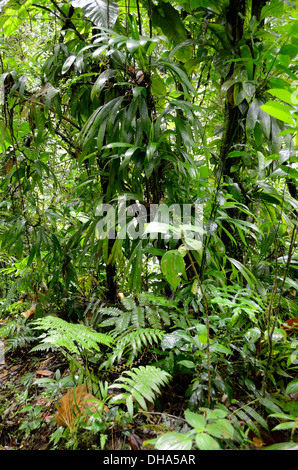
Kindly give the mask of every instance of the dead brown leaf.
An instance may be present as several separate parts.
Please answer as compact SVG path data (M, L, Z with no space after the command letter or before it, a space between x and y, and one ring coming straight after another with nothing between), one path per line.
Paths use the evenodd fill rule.
M297 332L298 330L298 317L293 318L289 319L282 325L282 328L288 332Z
M21 315L25 317L26 318L28 318L34 314L36 309L37 303L33 302L35 303L32 303L31 307L26 311L21 313Z
M47 376L48 377L53 375L53 372L48 370L38 370L37 369L36 374L44 376Z
M65 394L60 401L60 406L56 402L56 408L57 410L55 418L58 425L68 427L72 429L75 420L77 416L81 415L84 421L87 422L90 416L87 411L96 412L101 402L88 392L88 389L86 385L82 384L68 390ZM105 411L109 411L107 407L104 407Z
M262 448L264 446L264 442L259 438L257 437L253 437L252 442L253 440L253 445L257 448Z

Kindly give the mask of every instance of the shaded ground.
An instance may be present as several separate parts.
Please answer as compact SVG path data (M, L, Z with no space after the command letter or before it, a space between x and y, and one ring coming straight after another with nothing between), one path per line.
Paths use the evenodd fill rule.
M68 361L60 354L55 352L34 354L30 353L30 348L15 351L6 355L4 364L0 365L0 450L48 450L56 448L50 440L52 435L58 427L55 417L56 411L56 405L59 395L57 393L52 397L45 393L45 389L33 383L38 379L49 378L55 380L59 370L60 380L67 379L70 374ZM186 408L186 404L183 392L179 395L178 384L174 391L172 387L162 395L162 411L155 409L139 414L135 421L119 428L117 425L107 431L108 437L105 449L112 450L141 450L144 441L155 437L160 433L170 429L181 429L184 424L183 413ZM90 435L85 430L79 438L79 449L99 448L99 436Z
M5 354L5 363L0 365L0 450L37 450L68 449L69 440L61 439L56 446L53 436L59 427L56 421L56 405L59 399L69 387L68 381L70 377L69 363L63 355L57 352L30 352L32 345L25 348L18 348ZM190 429L185 428L184 412L187 407L187 402L185 394L190 378L181 376L173 380L156 402L154 407L150 407L148 413L141 410L132 421L115 422L104 431L107 437L104 448L108 450L144 450L143 441L154 438L160 434L172 430L184 432ZM267 432L260 428L261 435L258 437L250 433L251 449L259 449L269 445L289 440L288 432ZM96 434L83 429L76 434L76 446L77 450L101 449L100 432ZM50 388L46 389L34 383L39 379L49 380ZM112 383L115 379L115 372L110 371L108 377L98 377ZM298 396L294 396L293 400L298 402ZM272 423L272 428L277 423Z

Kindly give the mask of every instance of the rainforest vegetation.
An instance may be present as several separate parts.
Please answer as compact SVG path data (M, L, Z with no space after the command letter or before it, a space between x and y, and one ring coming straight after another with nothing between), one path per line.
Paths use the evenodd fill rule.
M297 279L298 257L297 230L298 198L298 3L290 0L89 0L0 0L0 449L185 450L234 450L298 448L298 286Z

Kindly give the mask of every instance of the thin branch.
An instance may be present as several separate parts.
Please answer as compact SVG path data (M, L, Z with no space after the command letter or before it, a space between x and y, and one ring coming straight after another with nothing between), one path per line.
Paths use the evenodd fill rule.
M65 115L61 115L62 119L68 122L73 125L73 126L79 130L81 130L80 126L79 126L72 120ZM33 100L32 98L28 98L24 96L23 99L33 104L38 105L44 107L45 107L45 104L41 102ZM56 111L52 108L49 109L52 113L57 114Z
M72 21L71 20L68 16L68 15L64 13L64 12L59 6L55 0L50 0L51 2L59 12L67 21L70 27L79 38L80 39L84 42L86 42L86 40L76 28Z
M201 279L198 273L192 257L190 252L186 247L188 257L190 261L192 268L199 285L202 296L203 304L206 317L207 339L207 359L208 381L208 406L210 406L211 400L211 385L210 362L210 331L209 312L209 308L207 300L202 284Z

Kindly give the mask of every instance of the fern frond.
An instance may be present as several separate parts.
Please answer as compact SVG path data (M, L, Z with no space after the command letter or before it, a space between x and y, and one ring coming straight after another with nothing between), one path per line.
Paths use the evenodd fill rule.
M95 350L99 352L99 344L103 344L109 346L114 342L113 338L109 335L97 332L82 324L72 324L58 317L48 316L34 321L35 326L34 329L39 329L46 330L47 333L43 333L40 337L43 343L48 343L68 350L72 354L79 354L82 349L90 352ZM37 350L34 347L32 351Z
M293 316L297 316L298 314L298 303L291 299L285 297L281 297L281 307L288 311L289 314Z
M150 294L140 294L138 302L131 297L124 297L121 301L123 308L122 310L116 307L96 307L93 299L88 308L93 311L93 318L91 323L95 327L103 328L112 327L116 330L112 334L117 336L119 332L132 328L132 329L141 328L161 329L172 325L176 325L181 321L186 323L187 319L184 313L179 309L174 301Z
M105 362L101 364L100 369L107 368L111 367L117 360L118 364L123 356L123 355L128 354L129 356L126 363L130 364L134 361L138 354L142 353L145 348L154 346L154 344L158 344L164 337L164 331L157 329L143 328L141 329L137 329L133 331L128 331L123 334L116 337L117 346Z
M117 337L117 349L128 349L132 351L135 355L143 349L144 347L153 346L154 343L157 343L162 340L164 336L164 332L157 329L144 328L131 331L121 337Z
M111 399L109 403L115 403L125 398L128 409L130 415L133 416L133 399L135 399L142 409L147 410L147 406L146 401L153 403L157 395L161 393L161 387L167 385L171 379L171 375L165 371L153 366L139 366L138 368L134 368L130 371L125 371L126 376L123 375L117 379L109 388L122 389L126 391L126 392L118 394Z
M133 298L129 297L124 297L121 301L122 305L127 309L125 310L131 311L135 309L136 308L136 304Z

